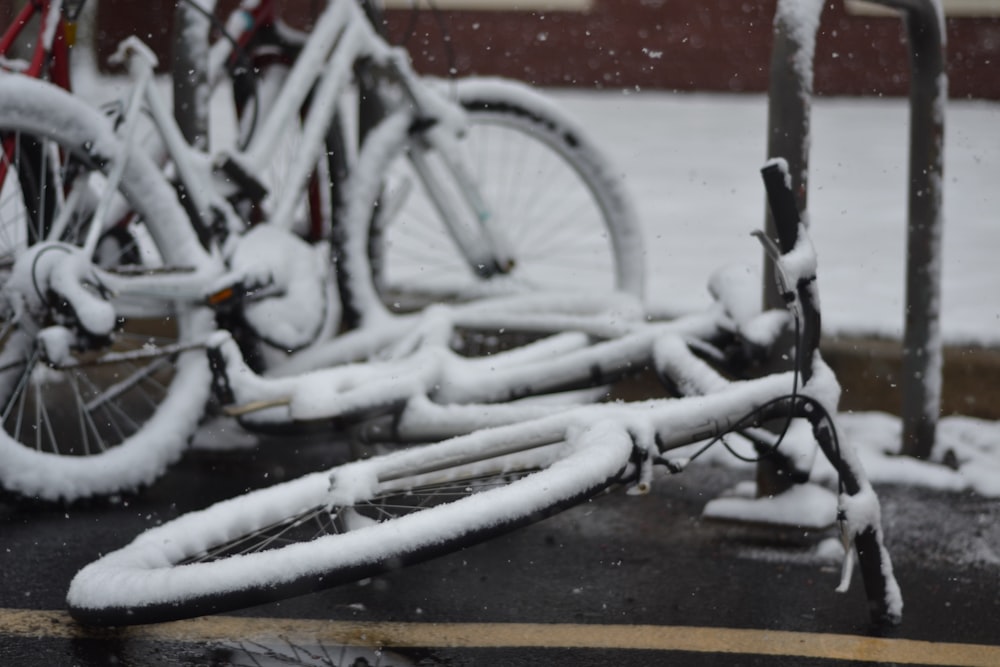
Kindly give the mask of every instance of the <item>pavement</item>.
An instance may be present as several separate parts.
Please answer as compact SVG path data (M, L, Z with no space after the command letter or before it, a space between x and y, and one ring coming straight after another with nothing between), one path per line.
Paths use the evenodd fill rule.
M747 475L728 468L696 464L680 475L658 479L650 494L636 497L613 491L547 520L454 554L365 581L227 615L124 629L95 629L76 626L63 611L66 586L78 567L128 541L142 529L250 488L274 483L346 460L351 447L330 433L265 439L253 448L225 452L192 450L157 483L136 494L67 508L5 499L0 503L0 664L28 667L190 665L656 665L1000 665L1000 640L994 624L1000 613L1000 503L972 495L893 486L879 486L886 536L905 601L903 625L881 633L870 627L866 602L857 573L850 592L834 593L840 574L831 534L794 530L777 532L713 523L699 518L703 504Z

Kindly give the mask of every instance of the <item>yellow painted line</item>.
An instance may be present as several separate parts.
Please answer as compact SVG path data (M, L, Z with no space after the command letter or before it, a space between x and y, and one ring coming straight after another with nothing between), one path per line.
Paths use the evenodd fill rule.
M183 643L225 642L233 640L265 642L277 639L300 645L406 648L547 648L632 649L783 656L879 663L934 665L954 667L995 667L1000 664L1000 646L934 642L835 634L680 626L499 623L380 623L212 616L170 623L109 629L79 627L65 612L0 609L0 635L42 638L106 638L121 641L163 641Z

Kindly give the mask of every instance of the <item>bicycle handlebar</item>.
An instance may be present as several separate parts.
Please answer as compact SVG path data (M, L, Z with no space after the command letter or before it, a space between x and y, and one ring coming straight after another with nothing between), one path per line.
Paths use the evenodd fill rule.
M791 186L787 162L780 157L767 161L761 171L778 238L776 246L781 255L773 258L777 266L776 274L785 284L780 287L784 300L800 319L801 325L797 351L799 359L805 361L800 368L803 380L807 382L811 376L813 354L819 347L821 328L821 320L815 283L815 254L807 238L800 238L800 231L804 231L802 220Z
M801 219L791 187L790 177L787 162L781 158L776 158L768 161L761 171L770 207L778 235L779 248L783 254L791 252L796 243Z

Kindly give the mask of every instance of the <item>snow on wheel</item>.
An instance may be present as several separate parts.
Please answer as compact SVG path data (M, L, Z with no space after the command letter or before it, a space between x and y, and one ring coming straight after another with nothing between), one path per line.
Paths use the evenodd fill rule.
M466 300L486 295L539 290L609 292L616 290L642 296L644 271L641 231L630 201L607 160L577 124L553 102L528 87L505 80L473 78L455 82L455 94L467 113L468 125L453 146L465 173L459 178L434 149L427 150L424 136L404 130L391 137L378 129L366 139L376 144L372 150L364 149L354 177L366 190L360 194L357 215L364 215L364 224L349 222L349 233L367 236L367 242L356 246L369 257L370 269L380 300L392 309L406 309L441 300ZM441 216L435 197L431 196L426 179L462 212L463 177L475 184L488 212L487 224L502 235L511 266L486 278L478 272Z
M180 453L197 424L207 397L209 377L203 353L135 354L143 350L172 350L213 325L209 316L182 305L169 310L170 316L144 317L127 303L105 294L95 281L80 286L95 305L111 303L110 335L94 337L81 330L87 312L72 312L73 304L39 285L40 265L62 262L76 254L87 236L99 201L109 185L104 172L121 149L105 117L55 86L22 77L4 75L0 82L0 282L4 287L0 316L0 486L10 491L47 500L66 500L129 489L151 481ZM121 223L103 232L93 257L81 257L84 265L92 261L109 272L148 261L177 266L189 261L190 241L177 223L186 224L175 195L156 167L142 155L129 154L128 168L116 189L111 210L123 212ZM34 310L25 305L26 298L35 302Z
M612 483L625 467L632 450L632 439L620 425L603 424L573 432L562 442L557 431L542 438L553 444L521 444L521 451L497 456L497 450L508 446L512 437L525 437L519 427L505 427L346 465L231 499L146 531L127 546L81 569L71 584L67 599L71 614L83 623L113 625L158 622L229 610L305 593L373 575L401 565L444 554L543 517L592 495Z

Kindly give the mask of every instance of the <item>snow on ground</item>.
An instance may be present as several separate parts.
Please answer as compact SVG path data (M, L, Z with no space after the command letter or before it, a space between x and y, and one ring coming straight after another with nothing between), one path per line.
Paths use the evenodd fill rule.
M667 312L688 311L708 302L703 286L717 264L757 259L757 249L748 232L763 225L764 195L758 171L766 156L766 96L732 95L558 91L554 92L590 130L623 172L647 232L648 291L650 304ZM808 209L820 263L820 286L827 334L876 334L899 339L902 330L905 253L908 110L906 99L818 99L814 105ZM951 101L946 116L942 328L946 343L1000 344L1000 282L994 269L1000 231L1000 104L975 101Z

